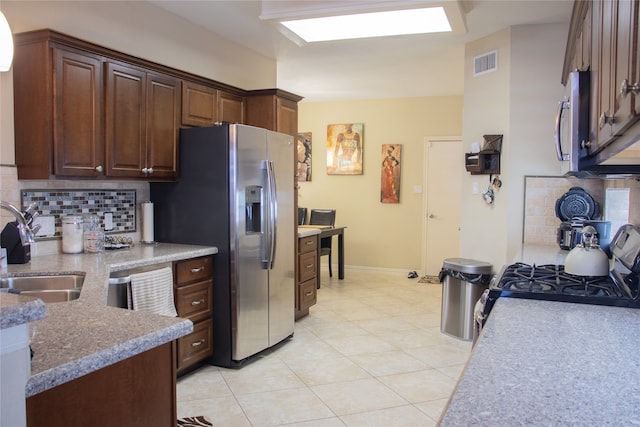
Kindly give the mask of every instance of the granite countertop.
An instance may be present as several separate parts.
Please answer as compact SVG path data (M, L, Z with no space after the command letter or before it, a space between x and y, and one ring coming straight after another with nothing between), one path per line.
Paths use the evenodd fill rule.
M636 309L511 298L499 298L495 305L440 421L440 426L512 426L516 425L539 426L564 425L640 425L640 372L637 359L640 346L640 310Z
M560 265L564 264L565 259L569 251L560 249L558 245L530 244L525 244L515 256L513 262L524 262L530 264L535 264L539 265L544 264L553 264Z
M321 233L321 229L308 226L304 226L300 227L300 226L297 228L298 238L309 237L307 236L317 235Z
M39 299L18 295L0 292L0 329L4 329L35 321L45 317L45 304Z
M186 335L194 330L192 322L186 319L170 317L106 306L109 274L113 272L208 255L217 253L216 247L170 244L137 245L132 248L93 254L60 254L33 257L29 263L9 265L1 276L42 273L84 273L85 277L79 300L61 303L50 303L45 305L46 317L31 323L31 346L34 351L31 367L31 375L26 386L26 396L28 397ZM2 305L2 323L14 321L20 314L8 312L12 309ZM4 295L0 301L6 301Z

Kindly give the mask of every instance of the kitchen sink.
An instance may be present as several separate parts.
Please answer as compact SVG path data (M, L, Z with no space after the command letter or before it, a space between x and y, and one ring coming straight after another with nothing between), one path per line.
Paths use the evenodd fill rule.
M79 298L84 278L84 274L63 274L61 275L36 275L14 276L0 278L0 291L5 292L40 298L46 303L64 302L74 300Z

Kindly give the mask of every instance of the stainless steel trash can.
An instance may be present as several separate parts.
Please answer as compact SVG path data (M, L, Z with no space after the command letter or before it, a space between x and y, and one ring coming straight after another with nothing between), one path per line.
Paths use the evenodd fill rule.
M449 258L444 260L439 277L443 284L441 318L441 332L454 337L469 341L473 340L474 307L484 290L488 288L491 277L492 265L486 262L476 260L460 258Z

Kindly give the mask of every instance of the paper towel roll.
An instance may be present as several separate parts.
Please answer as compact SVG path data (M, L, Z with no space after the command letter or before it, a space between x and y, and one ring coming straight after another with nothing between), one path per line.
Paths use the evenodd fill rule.
M151 202L142 202L142 214L143 212L142 221L142 242L149 243L154 242L154 226L153 203Z

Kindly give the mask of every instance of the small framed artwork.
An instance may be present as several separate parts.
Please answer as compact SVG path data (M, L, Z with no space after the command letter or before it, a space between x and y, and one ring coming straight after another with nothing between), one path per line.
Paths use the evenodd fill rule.
M298 181L312 181L312 132L303 132L297 134L297 173Z
M381 152L382 159L381 166L381 180L380 201L383 203L399 203L400 199L401 156L402 144L383 144Z
M364 146L363 133L363 123L356 124L332 124L327 126L327 173L330 175L363 175L363 150Z

